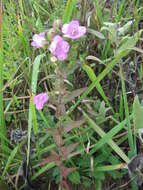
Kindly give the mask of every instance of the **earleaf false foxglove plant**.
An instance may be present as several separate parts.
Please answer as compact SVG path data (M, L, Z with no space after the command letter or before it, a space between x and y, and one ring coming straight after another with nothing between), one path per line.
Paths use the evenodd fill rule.
M44 165L49 162L54 162L58 165L60 173L60 183L61 187L66 187L66 189L70 189L67 182L67 176L76 169L63 166L63 160L67 160L72 151L77 147L78 143L74 143L67 147L63 138L63 135L67 133L71 130L81 125L86 120L73 121L71 124L71 120L65 130L64 124L61 122L61 118L66 114L66 108L65 104L69 101L72 101L76 97L80 95L83 91L83 89L79 89L74 91L70 93L66 91L65 81L66 75L65 71L56 63L56 69L55 88L55 92L58 92L58 97L56 100L56 112L55 116L58 120L57 127L48 129L47 132L53 136L53 140L57 148L57 152L52 150L49 157L43 159L41 165ZM51 41L48 49L52 55L51 58L51 62L56 62L57 60L61 61L65 61L67 59L70 48L70 44L67 40L71 39L74 40L79 38L86 33L86 27L79 25L79 21L75 20L72 21L68 24L64 24L62 27L62 21L58 20L54 22L53 27L47 34L47 41ZM41 94L35 95L33 100L35 106L37 110L42 110L45 104L50 99L47 93L42 92ZM42 33L33 35L33 40L31 45L37 48L43 48L47 44L46 41L45 33Z

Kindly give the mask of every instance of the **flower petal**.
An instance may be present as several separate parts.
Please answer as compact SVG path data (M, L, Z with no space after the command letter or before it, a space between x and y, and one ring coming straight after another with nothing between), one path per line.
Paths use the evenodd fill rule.
M66 54L68 52L70 47L68 42L64 41L63 40L62 47L63 50Z
M74 26L79 27L79 21L77 20L72 20L69 24Z
M66 53L62 53L58 55L57 54L57 58L61 61L62 61L66 60L67 56L67 54Z
M79 35L82 36L86 33L86 27L83 26L79 26Z
M69 24L64 24L62 28L62 33L66 34L68 32Z
M44 32L42 32L39 34L40 36L45 38L46 33Z

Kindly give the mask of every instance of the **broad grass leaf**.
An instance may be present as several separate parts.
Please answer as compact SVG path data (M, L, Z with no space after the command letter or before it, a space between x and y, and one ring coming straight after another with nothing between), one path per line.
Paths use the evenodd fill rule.
M33 64L32 79L32 90L33 94L36 94L37 85L38 77L39 70L41 59L46 55L44 54L40 54L42 55L38 55L35 59Z

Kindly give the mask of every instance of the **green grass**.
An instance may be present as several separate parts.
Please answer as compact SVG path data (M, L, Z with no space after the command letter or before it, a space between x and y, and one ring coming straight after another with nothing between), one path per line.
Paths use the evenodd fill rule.
M2 8L2 4L1 2L0 9L0 131L1 135L5 138L1 138L1 151L6 143L5 139L7 136L5 123L4 112L4 108L3 103L4 105L3 96L3 68L4 62L3 47L3 23L2 10L1 6Z

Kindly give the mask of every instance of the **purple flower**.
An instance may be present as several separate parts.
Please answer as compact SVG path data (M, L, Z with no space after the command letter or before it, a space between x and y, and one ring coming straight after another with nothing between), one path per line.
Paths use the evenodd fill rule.
M62 37L58 35L56 35L53 39L53 40L49 48L50 52L55 56L61 61L65 60L67 58L67 54L69 50L69 46L70 47L68 43L69 42L64 41Z
M48 93L41 93L35 96L34 97L34 103L36 107L37 110L41 110L46 102L47 102L49 98L47 94Z
M64 35L64 37L67 37L73 39L77 39L84 35L86 32L86 27L82 26L79 26L79 22L78 20L74 20L72 21L68 24L64 24L62 28L62 31Z
M38 48L42 48L44 45L46 40L45 36L45 32L43 32L39 34L34 34L33 39L32 43L31 41L31 46Z

